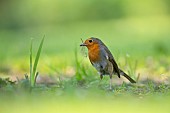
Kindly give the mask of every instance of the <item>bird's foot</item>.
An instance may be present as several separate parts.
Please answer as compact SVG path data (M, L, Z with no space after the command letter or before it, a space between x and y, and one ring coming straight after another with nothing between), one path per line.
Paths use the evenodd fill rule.
M112 90L112 86L110 84L109 89Z
M110 86L106 89L109 91L114 92L114 88L111 86Z

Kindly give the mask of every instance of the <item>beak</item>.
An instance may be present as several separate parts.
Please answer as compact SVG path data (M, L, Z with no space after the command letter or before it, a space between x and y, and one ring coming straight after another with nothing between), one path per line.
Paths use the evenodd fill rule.
M86 46L88 45L84 43L79 46Z

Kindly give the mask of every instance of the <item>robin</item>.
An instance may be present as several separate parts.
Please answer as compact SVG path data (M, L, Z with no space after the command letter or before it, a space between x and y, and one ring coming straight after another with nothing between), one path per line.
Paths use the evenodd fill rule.
M99 72L101 80L102 80L104 75L109 75L110 77L110 90L112 86L112 76L113 74L117 74L117 75L120 79L120 75L124 76L126 78L132 83L136 83L136 81L135 81L129 76L119 68L113 56L110 51L107 47L101 40L97 38L92 37L88 39L85 42L80 45L81 46L86 46L88 49L88 53L89 59L91 63L96 69Z

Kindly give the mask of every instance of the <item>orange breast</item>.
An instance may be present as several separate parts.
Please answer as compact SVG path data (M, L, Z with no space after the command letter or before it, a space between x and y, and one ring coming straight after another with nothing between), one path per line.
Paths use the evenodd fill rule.
M88 47L88 53L90 61L94 63L100 60L100 49L98 44L94 44L93 46Z

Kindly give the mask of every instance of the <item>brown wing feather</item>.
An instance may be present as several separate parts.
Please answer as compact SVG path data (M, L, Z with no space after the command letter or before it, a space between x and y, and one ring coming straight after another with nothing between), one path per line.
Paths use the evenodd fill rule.
M108 60L112 63L114 70L117 74L120 79L120 74L118 66L114 59L110 59Z
M118 66L115 60L114 59L114 58L108 48L104 45L105 46L103 46L107 54L109 59L108 60L112 63L115 73L117 73L117 74L120 79L120 74Z

